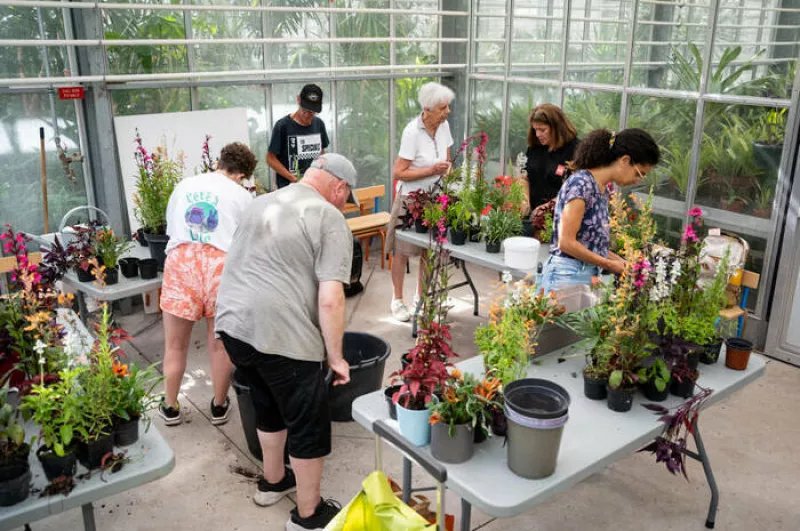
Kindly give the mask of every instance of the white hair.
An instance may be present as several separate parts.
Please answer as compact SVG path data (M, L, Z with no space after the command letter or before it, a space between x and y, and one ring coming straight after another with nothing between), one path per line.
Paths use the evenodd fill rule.
M434 82L429 82L421 87L418 94L418 100L423 109L433 109L437 106L443 104L448 104L453 101L455 94L451 89L441 84Z

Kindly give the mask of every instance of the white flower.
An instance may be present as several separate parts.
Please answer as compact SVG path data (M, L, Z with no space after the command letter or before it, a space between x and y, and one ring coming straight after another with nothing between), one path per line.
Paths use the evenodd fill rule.
M513 278L510 272L510 271L505 270L502 274L502 280L505 284L509 284L512 282Z
M40 340L37 340L33 348L36 353L41 357L44 353L47 346L45 343ZM40 360L43 360L43 358L40 358ZM40 363L43 363L43 361L40 361Z
M672 266L670 273L670 283L673 285L677 284L679 278L681 274L681 265L680 260L677 259L673 261Z

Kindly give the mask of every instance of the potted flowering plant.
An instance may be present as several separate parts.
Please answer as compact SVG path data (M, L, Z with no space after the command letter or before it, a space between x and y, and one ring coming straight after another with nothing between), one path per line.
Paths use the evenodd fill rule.
M18 421L18 410L8 402L9 385L7 381L0 390L0 506L11 506L24 500L28 497L30 490L31 476L29 460L30 445L25 442L25 429Z
M639 195L632 193L626 198L619 190L613 190L610 195L609 206L610 210L609 223L611 250L627 259L626 253L633 251L643 251L654 241L656 233L656 225L652 215L652 189L646 200L642 200Z
M460 187L457 193L459 201L463 203L471 215L471 222L468 233L471 242L479 242L481 237L481 216L487 214L489 186L484 177L484 165L487 158L486 151L488 137L484 132L466 138L458 150L457 156L463 152L464 156L462 165L459 169ZM473 146L477 140L477 145Z
M70 262L74 267L79 281L84 282L90 282L95 280L95 268L99 264L97 246L97 234L101 229L101 225L99 221L93 220L84 225L76 225L71 227L74 232L74 238L67 246L66 250L70 258Z
M447 291L450 261L449 254L442 249L444 235L437 231L437 235L434 239L432 248L428 252L427 268L423 281L423 293L419 318L419 327L415 345L405 356L408 361L402 368L391 375L395 384L401 384L392 399L396 405L397 415L401 433L415 445L420 446L427 444L430 440L429 410L427 406L448 378L449 359L456 356L451 346L452 339L447 318L449 307L447 303Z
M428 230L428 226L424 224L424 218L425 211L431 204L432 199L430 193L425 190L417 190L409 193L405 204L406 210L406 216L404 222L404 227L409 228L413 225L417 233L426 233Z
M649 366L640 368L637 374L646 398L654 402L659 402L665 400L669 393L669 388L671 381L671 372L665 361L660 357L657 356L652 359L652 363Z
M80 425L80 438L78 452L78 458L86 468L91 469L101 466L103 457L113 449L113 424L115 391L118 384L118 377L115 371L116 352L121 341L129 338L125 331L112 326L110 313L107 305L104 305L100 322L95 327L96 342L88 357L89 364L79 377L80 391L83 413Z
M106 284L112 285L118 283L119 273L118 266L121 256L133 247L133 243L128 241L124 241L109 228L98 231L95 237L95 245L98 258L102 260L105 276L104 280Z
M489 379L480 382L470 374L464 375L457 369L452 369L441 390L439 400L429 403L428 408L432 411L430 421L432 426L431 445L431 454L440 461L450 463L461 463L466 461L473 455L474 430L484 428L478 424L482 419L482 413L488 406L496 404L493 399L500 384L499 380Z
M582 371L584 382L584 395L588 398L594 400L605 400L607 396L607 389L609 370L606 342L610 336L608 311L609 305L607 299L600 304L586 308L580 311L565 314L555 322L560 326L583 338L582 343L586 350L586 364Z
M470 227L472 226L473 214L466 203L457 199L454 203L450 204L447 210L447 221L450 228L450 240L453 245L464 245L468 236Z
M33 386L30 391L23 399L21 408L25 417L33 421L40 429L38 438L41 444L35 452L41 463L47 478L51 481L61 476L74 476L77 459L77 442L81 436L85 437L83 417L85 413L78 382L86 368L82 365L71 368L61 370L57 380L47 385L39 384Z
M137 190L134 196L134 212L136 219L140 223L152 257L158 261L159 270L163 270L165 251L168 240L166 233L167 226L166 213L168 202L174 188L180 180L184 169L182 161L169 159L166 148L159 146L154 153L147 152L137 128L135 139L136 146L134 155L137 166Z
M137 442L139 435L139 424L142 417L149 421L145 413L158 405L159 399L154 393L155 388L164 378L156 372L157 362L142 370L133 364L125 364L118 360L114 360L112 367L116 378L113 394L113 425L114 443L118 446L127 446ZM145 428L150 428L148 422Z

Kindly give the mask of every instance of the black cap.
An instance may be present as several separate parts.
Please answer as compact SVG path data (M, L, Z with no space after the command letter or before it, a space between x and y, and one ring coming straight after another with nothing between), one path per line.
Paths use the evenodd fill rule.
M320 113L322 109L323 93L322 89L318 86L314 84L308 84L303 87L300 93L300 105L302 108L315 113Z

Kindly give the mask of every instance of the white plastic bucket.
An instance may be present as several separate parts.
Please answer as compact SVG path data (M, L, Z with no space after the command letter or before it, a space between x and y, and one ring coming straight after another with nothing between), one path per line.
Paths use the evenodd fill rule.
M538 263L538 257L540 245L539 241L533 238L525 237L512 237L504 240L503 244L504 250L504 262L507 267L516 269L529 270L536 270Z

